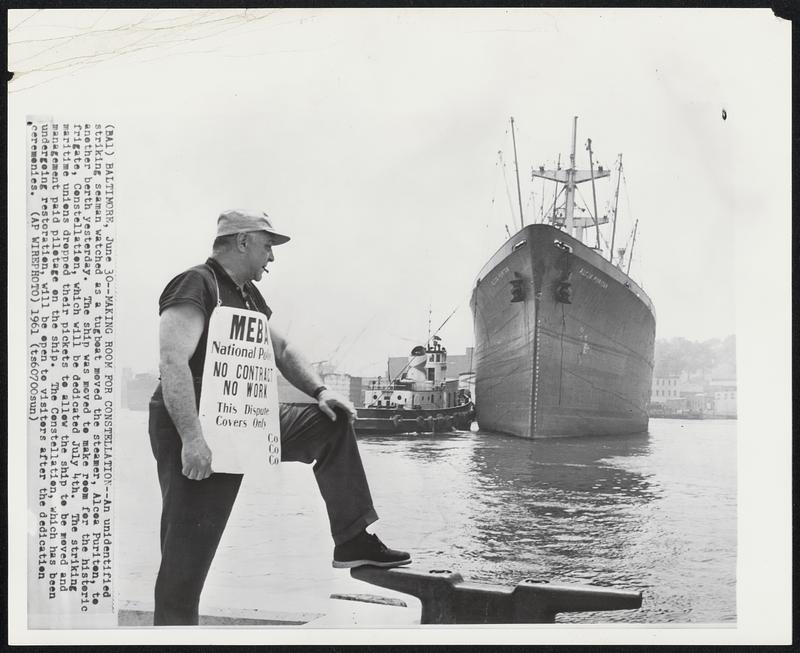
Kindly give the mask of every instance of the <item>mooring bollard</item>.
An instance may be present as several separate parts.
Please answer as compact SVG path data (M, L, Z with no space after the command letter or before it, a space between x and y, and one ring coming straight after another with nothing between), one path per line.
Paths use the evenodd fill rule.
M554 623L556 614L563 612L577 612L634 609L641 607L642 597L640 592L619 590L585 585L552 585L542 581L524 580L514 587L468 582L458 573L447 570L418 571L407 567L386 569L370 566L350 569L352 577L375 585L417 597L422 603L421 624L484 624L507 623Z

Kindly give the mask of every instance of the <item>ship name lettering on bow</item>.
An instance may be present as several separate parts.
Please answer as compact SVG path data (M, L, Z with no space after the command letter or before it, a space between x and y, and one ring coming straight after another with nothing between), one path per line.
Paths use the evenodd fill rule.
M592 281L606 290L608 287L608 283L595 275L591 272L583 268L580 268L579 273L581 275Z
M497 284L504 276L510 272L510 268L506 266L492 278L491 282L490 282L492 286L496 286Z

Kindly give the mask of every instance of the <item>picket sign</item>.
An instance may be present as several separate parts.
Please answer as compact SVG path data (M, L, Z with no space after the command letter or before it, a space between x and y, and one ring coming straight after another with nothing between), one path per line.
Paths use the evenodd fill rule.
M212 452L212 472L243 473L275 468L280 463L280 430L275 359L266 316L260 312L225 306L217 306L210 317L199 411L200 421L204 437Z

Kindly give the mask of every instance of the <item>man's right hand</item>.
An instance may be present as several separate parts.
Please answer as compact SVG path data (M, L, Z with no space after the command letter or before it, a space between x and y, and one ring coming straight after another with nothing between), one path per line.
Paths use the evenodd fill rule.
M183 475L192 480L203 480L209 477L212 473L211 465L212 457L212 452L202 437L187 442L183 441L181 455Z

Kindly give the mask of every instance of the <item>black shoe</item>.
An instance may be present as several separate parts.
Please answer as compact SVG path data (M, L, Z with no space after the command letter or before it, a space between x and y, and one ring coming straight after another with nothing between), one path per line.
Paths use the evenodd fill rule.
M333 567L338 568L351 568L368 565L387 568L409 564L411 560L409 553L390 549L384 545L376 535L363 531L358 535L344 543L334 546Z

